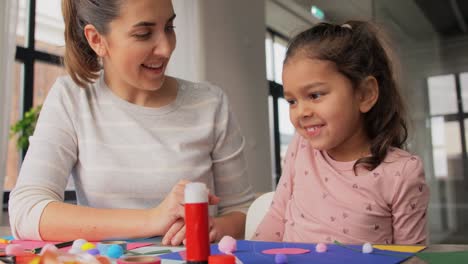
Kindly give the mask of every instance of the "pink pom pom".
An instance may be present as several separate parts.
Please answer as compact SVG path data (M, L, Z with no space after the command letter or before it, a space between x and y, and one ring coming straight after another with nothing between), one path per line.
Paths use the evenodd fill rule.
M323 253L327 251L327 245L323 243L318 243L316 246L316 252L321 253Z
M233 252L236 251L237 247L236 241L233 237L229 236L224 236L219 242L218 244L218 248L220 252L227 254L232 255Z
M45 245L41 248L40 255L44 254L44 252L49 251L54 252L58 251L58 248L54 245L49 243Z
M21 256L25 254L25 248L22 246L18 244L9 244L5 249L5 251L6 255L19 256Z

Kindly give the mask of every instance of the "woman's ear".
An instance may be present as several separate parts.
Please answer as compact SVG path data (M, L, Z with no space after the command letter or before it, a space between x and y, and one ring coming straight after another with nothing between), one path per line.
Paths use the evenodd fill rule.
M372 76L368 76L362 81L358 90L359 109L362 113L366 113L370 111L377 101L379 96L379 88L377 80Z
M92 24L87 24L84 28L84 34L90 47L92 48L99 57L104 57L106 54L106 49L105 40L103 37Z

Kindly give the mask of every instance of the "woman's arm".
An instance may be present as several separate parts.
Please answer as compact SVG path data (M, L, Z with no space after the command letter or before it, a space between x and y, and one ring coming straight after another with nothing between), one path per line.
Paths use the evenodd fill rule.
M40 220L40 235L43 240L60 241L82 238L91 241L96 241L112 239L139 238L163 235L176 220L184 216L184 209L182 204L183 198L183 192L187 181L180 181L160 205L152 209L99 209L88 207L74 205L61 202L52 202L48 204L44 210Z

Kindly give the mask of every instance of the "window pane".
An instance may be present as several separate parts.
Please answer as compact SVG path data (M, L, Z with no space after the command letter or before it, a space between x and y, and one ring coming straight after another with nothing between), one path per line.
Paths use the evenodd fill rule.
M267 80L273 81L274 80L273 63L273 44L271 36L271 34L267 33L266 36L265 42L266 62L266 68Z
M49 64L45 63L37 62L36 61L34 69L34 92L33 105L36 106L42 104L46 98L47 94L51 87L55 82L58 76L65 75L66 73L65 68L62 66Z
M20 152L17 147L16 142L16 137L14 137L9 139L7 158L6 175L4 185L4 190L11 190L14 186L19 172ZM16 62L13 73L14 75L13 79L14 89L12 94L13 98L11 106L10 117L10 125L14 124L19 120L22 106L21 99L21 86L22 64Z
M16 41L17 45L21 46L25 46L26 42L26 38L25 37L27 34L27 27L28 9L29 1L25 0L19 0L18 3L18 13L16 31L16 37L17 35Z
M61 0L36 0L36 17L35 40L35 45L37 50L39 50L58 55L63 55L64 47L64 24L61 12Z
M283 62L285 57L287 46L287 42L281 38L275 37L274 39L274 43L273 47L274 51L274 79L276 83L282 84L282 74Z
M280 98L278 102L278 108L279 124L280 140L281 148L280 146L281 157L283 160L287 149L288 145L292 139L292 138L294 134L295 130L293 126L290 121L289 114L289 105L285 99L281 98Z
M431 122L432 141L433 149L434 173L436 178L440 178L463 179L462 164L462 156L460 126L457 121L446 122L443 117L432 117Z
M462 97L463 105L463 112L468 112L468 73L465 72L460 74L460 81ZM467 128L465 124L465 129Z
M430 109L430 114L433 115L449 114L453 114L458 112L457 100L456 95L455 80L454 75L445 75L429 77L428 80L428 86Z

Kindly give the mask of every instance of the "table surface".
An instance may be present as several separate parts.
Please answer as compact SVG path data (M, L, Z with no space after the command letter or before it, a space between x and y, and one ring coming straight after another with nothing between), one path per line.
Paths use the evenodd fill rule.
M430 245L423 251L426 252L441 252L460 251L468 251L468 245L460 245L440 244L433 244L435 245ZM427 263L416 257L413 257L408 260L402 263L409 264L418 264Z
M460 251L468 251L468 245L464 245L459 244L455 245L447 244L432 244L434 245L430 245L423 251L426 252L439 252ZM418 264L427 263L416 257L413 257L408 260L402 263L409 264ZM6 226L0 226L0 234L5 235L9 235L11 234L10 227ZM154 250L156 248L151 246L149 247L144 248L137 250L142 252ZM166 264L175 263L182 263L184 262L174 261L168 261L166 260L162 262ZM161 249L161 247L156 247L159 249ZM174 249L176 248L172 248L170 249ZM157 242L159 241L154 241Z

